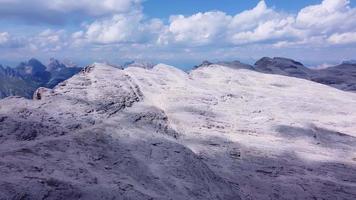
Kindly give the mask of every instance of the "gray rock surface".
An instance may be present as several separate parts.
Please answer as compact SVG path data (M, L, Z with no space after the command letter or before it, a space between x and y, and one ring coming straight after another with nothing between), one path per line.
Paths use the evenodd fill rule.
M132 61L130 62L125 63L123 67L125 68L132 67L136 67L146 69L151 69L156 65L150 62L144 61Z
M284 76L266 74L244 69L236 70L228 66L212 65L195 69L189 74L170 66L160 64L150 69L131 67L122 70L102 64L94 64L83 69L80 73L51 89L39 88L31 100L11 96L0 101L0 199L171 199L175 200L186 199L228 199L356 199L356 106L356 94L342 91L306 80Z
M329 85L336 88L347 91L352 91L356 92L356 64L350 62L346 62L342 64L337 66L327 68L316 71L313 75L311 79L311 80L324 84Z
M229 67L235 69L244 69L255 70L253 66L243 63L239 61L226 62L222 61L221 61L214 63L207 61L203 61L200 65L194 66L193 69L197 69L203 67L207 67L217 65Z
M255 70L261 72L274 74L285 75L295 77L309 79L312 73L312 70L306 67L301 63L290 59L278 57L273 58L265 57L256 62L254 66Z
M62 83L52 90L41 88L36 91L34 101L13 97L2 100L0 104L0 155L0 174L2 178L0 182L0 199L157 199L239 199L239 195L236 189L224 179L215 174L201 159L188 148L177 141L179 134L168 125L168 119L164 112L158 108L143 103L143 95L138 86L127 73L122 70L99 64L86 67L81 73Z
M340 65L323 69L313 69L305 67L302 63L295 61L291 59L283 58L271 58L265 57L256 62L254 68L257 71L265 73L276 74L294 77L301 78L313 81L333 87L346 91L356 91L356 65L352 61L348 61L344 62Z

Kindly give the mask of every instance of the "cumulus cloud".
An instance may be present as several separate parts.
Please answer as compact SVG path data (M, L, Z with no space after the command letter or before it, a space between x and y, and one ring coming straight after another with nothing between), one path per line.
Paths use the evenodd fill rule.
M304 29L308 29L315 32L322 33L328 33L334 31L346 31L351 28L355 27L356 23L355 19L356 13L356 9L350 7L350 0L324 0L321 4L317 5L313 5L302 9L298 14L296 18L296 24L298 28Z
M23 46L24 44L24 43L20 38L16 38L11 35L7 32L0 32L0 48L18 48Z
M279 13L267 7L266 3L264 1L260 1L255 8L245 11L234 16L228 15L225 13L217 11L202 13L198 13L191 16L184 16L180 15L171 17L170 23L164 35L160 37L160 42L166 44L170 42L183 43L187 45L207 45L211 44L216 45L237 45L246 44L269 40L284 38L292 38L299 37L302 33L292 26L295 22L294 16Z
M332 44L353 42L353 33L349 31L356 30L356 9L350 7L350 2L347 0L324 0L321 4L305 7L296 14L291 14L279 12L267 6L265 1L260 1L253 9L244 11L233 16L218 11L202 13L198 13L190 16L173 16L164 35L160 36L160 42L165 44L174 43L183 43L187 45L243 45L257 43L269 43L276 47L283 47L297 45L320 45L324 43Z
M59 30L47 29L37 34L30 37L22 38L22 46L19 46L24 50L26 50L34 52L42 52L46 53L51 52L58 52L62 50L66 50L71 47L72 47L74 40L65 30L61 29Z
M85 47L86 51L92 49L96 51L103 50L123 52L123 48L130 52L134 47L142 52L149 53L153 49L167 50L171 51L179 49L187 55L192 55L194 50L205 51L211 50L216 52L220 49L228 49L261 46L275 49L284 48L316 47L328 48L334 45L355 45L356 39L356 8L350 7L350 0L323 0L320 4L308 6L295 13L282 12L268 6L265 1L261 0L255 7L233 15L218 11L201 12L186 16L182 15L170 16L168 23L158 19L149 19L140 7L141 0L79 0L75 1L59 0L48 1L38 0L0 0L0 15L9 16L12 12L16 14L21 11L26 16L53 19L71 17L74 13L92 17L85 18L81 26L77 26L73 32L49 29L31 37L26 40L30 49L46 51L64 51L70 48L76 48ZM9 47L19 41L8 33L0 33L0 45ZM31 10L22 10L28 8L30 4L38 6L31 6Z
M189 43L193 45L202 45L211 43L213 41L222 40L224 36L226 29L225 29L231 21L231 17L222 12L212 12L200 13L187 17L182 16L184 15L172 16L170 19L170 24L168 28L168 33L173 41L180 43Z
M342 33L340 34L336 33L330 36L327 40L329 42L333 44L352 44L356 43L356 32L345 32L347 33Z
M6 32L1 32L0 35L0 44L4 44L8 42L10 37L10 34Z
M277 13L273 10L268 8L265 2L266 1L260 1L253 9L244 11L234 16L231 23L231 28L240 30L241 31L250 30L257 27L261 21L267 21L279 17L279 14Z
M156 19L145 21L141 13L132 13L128 14L117 14L110 18L102 20L98 20L88 25L86 31L82 36L86 38L88 41L101 44L120 43L139 43L148 42L154 38L159 33L162 28L163 24L160 20Z
M55 30L47 29L32 39L31 42L37 49L41 49L45 51L58 51L62 49L67 46L69 42L68 37L65 31L63 30Z
M45 1L41 0L28 0L25 4L30 3L37 5L47 13L51 11L66 13L79 12L94 16L107 15L99 18L87 24L84 29L72 34L73 45L79 45L84 43L105 44L140 44L144 43L164 45L199 46L237 46L261 43L270 44L275 47L283 47L301 45L314 45L336 44L353 42L356 29L356 9L350 7L350 0L325 0L318 4L305 7L295 14L282 13L268 7L266 3L262 0L253 8L234 15L229 15L220 11L214 11L202 13L198 13L188 16L179 15L171 16L169 22L165 25L161 19L146 19L140 8L141 0L105 0L101 1L85 0L70 1L62 0ZM21 0L0 0L0 4L16 8L20 4Z

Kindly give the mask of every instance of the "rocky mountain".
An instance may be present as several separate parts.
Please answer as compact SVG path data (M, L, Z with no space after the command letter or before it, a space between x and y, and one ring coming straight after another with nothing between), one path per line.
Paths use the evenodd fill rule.
M137 67L146 69L150 69L154 67L155 65L153 63L146 61L132 61L130 62L126 62L123 66L124 68L133 67Z
M78 73L81 69L82 68L75 66L77 65L70 64L66 64L57 60L53 58L51 58L49 63L46 68L46 71L50 73L51 74L51 78L48 81L44 86L45 87L52 88L54 87L61 82L62 82L73 76L74 74Z
M51 59L49 64L46 66L39 61L33 58L26 62L21 62L18 66L14 68L6 67L7 68L2 67L1 79L0 92L0 99L9 96L20 96L28 98L32 98L33 92L39 87L45 87L52 88L61 82L69 78L80 71L81 68L74 66L68 66L55 59Z
M306 67L301 63L290 59L278 57L273 58L265 57L256 62L253 68L257 71L265 73L277 74L295 77L308 79L310 78L313 71L310 69Z
M50 80L51 76L50 71L49 73L46 69L46 66L44 65L39 61L33 58L26 62L22 62L14 69L19 72L22 76L23 77L29 81L37 83L39 85L47 83Z
M49 62L45 69L46 71L50 72L59 71L66 68L70 68L72 67L68 67L63 63L56 59L52 58L50 58Z
M348 91L352 91L356 92L356 64L354 64L350 62L345 62L340 65L319 70L314 72L313 76L312 76L311 80L324 84L329 85L342 90Z
M235 69L244 69L255 70L253 66L243 63L239 61L225 62L227 61L221 61L214 63L207 61L203 61L201 64L193 67L193 70L196 69L203 67L207 67L215 65L219 65L229 67Z
M343 91L307 80L285 76L261 73L252 70L240 69L215 64L198 68L188 73L162 63L150 69L135 67L120 69L103 64L95 64L85 68L78 74L51 89L41 88L36 91L33 100L16 97L7 98L0 101L0 199L173 199L232 200L245 199L356 199L356 106L356 94Z
M0 99L4 98L8 96L19 94L21 94L24 96L29 97L32 95L33 91L36 86L34 82L31 82L25 79L18 71L13 69L13 68L8 67L4 67L0 65Z
M299 78L310 80L346 91L356 92L356 64L351 61L346 61L341 64L337 66L320 69L315 69L304 66L301 62L295 61L291 59L279 57L272 58L264 57L256 62L253 66L236 61L230 62L219 62L213 63L206 61L199 65L194 67L193 69L210 66L219 65L230 67L236 69L247 69L263 73L271 74L275 74Z
M349 91L356 91L356 64L353 64L352 61L344 62L340 65L323 69L314 69L308 68L299 62L290 59L284 58L269 58L265 57L256 62L254 67L256 71L266 73L277 74L295 77L301 78L314 81L319 83L328 85L342 90Z

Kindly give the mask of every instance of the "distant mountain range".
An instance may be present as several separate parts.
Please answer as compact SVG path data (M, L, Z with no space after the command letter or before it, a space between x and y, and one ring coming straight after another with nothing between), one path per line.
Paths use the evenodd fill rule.
M213 62L205 61L201 64L194 67L194 69L202 67L208 67L214 65L220 65L236 69L244 69L256 71L263 73L283 75L293 77L305 79L323 84L346 91L351 91L356 92L356 61L352 60L343 62L342 64L336 66L320 69L314 69L306 67L300 62L291 59L279 57L272 58L264 57L259 60L253 65L242 63L238 61L226 62ZM26 62L22 62L15 68L0 66L0 99L10 96L20 96L31 99L36 89L40 87L53 88L59 83L71 77L82 69L71 62L62 62L53 58L50 59L49 64L45 65L36 59L33 58ZM117 66L117 68L124 69L122 68L135 67L149 69L153 68L154 64L147 62L141 62L134 61L123 64L123 66Z
M270 74L275 74L299 78L305 79L323 84L346 91L351 91L356 92L356 62L352 60L350 61L346 61L339 65L331 67L320 69L315 69L309 68L305 66L300 62L291 59L279 57L272 58L264 57L259 60L253 65L249 65L242 63L238 61L228 62L220 62L212 63L208 61L204 61L201 65L195 66L195 68L211 66L212 65L221 65L238 69L247 69Z
M65 63L55 59L51 58L48 65L45 65L36 59L33 58L26 62L21 62L16 68L6 67L0 65L0 98L4 98L10 96L20 96L28 98L32 98L33 93L38 87L42 87L53 88L59 83L71 77L82 69L71 63Z

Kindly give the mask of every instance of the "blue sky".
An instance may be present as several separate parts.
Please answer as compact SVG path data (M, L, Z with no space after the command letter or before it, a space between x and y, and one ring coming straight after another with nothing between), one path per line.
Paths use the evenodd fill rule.
M205 12L213 10L218 10L226 12L228 14L233 15L237 13L254 7L258 4L259 0L245 0L241 1L237 0L196 0L192 1L186 0L175 0L171 1L163 0L148 0L143 3L145 13L149 16L153 17L166 18L173 14L191 15L198 12ZM321 2L320 0L299 0L295 1L277 0L267 0L266 3L270 6L282 11L295 12L299 11L300 9L312 4L317 4Z
M337 63L347 59L356 59L356 15L355 0L300 0L296 1L274 0L261 1L257 0L240 1L236 0L144 0L79 0L75 1L63 0L0 0L0 63L11 64L33 57L46 61L51 57L62 59L69 59L81 64L86 64L97 61L105 61L115 63L121 63L131 60L141 60L155 62L162 62L182 67L187 67L197 64L203 60L239 60L251 63L263 56L281 56L293 58L314 66L327 63Z

